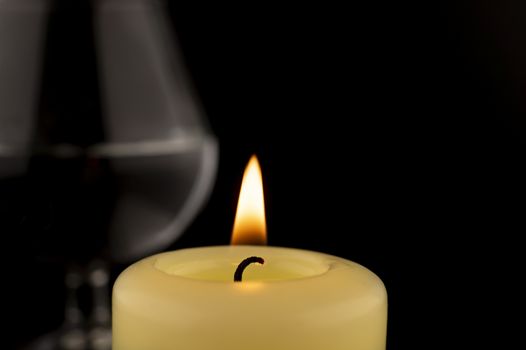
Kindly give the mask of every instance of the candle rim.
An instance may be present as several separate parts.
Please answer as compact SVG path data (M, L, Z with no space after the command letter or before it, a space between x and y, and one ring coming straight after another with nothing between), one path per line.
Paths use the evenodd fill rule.
M180 308L195 308L205 315L209 307L218 300L207 296L216 295L226 302L233 302L243 308L258 307L251 303L252 298L271 299L275 301L275 308L294 309L294 299L298 295L307 300L331 300L332 304L352 302L357 311L354 316L385 303L387 295L383 282L376 274L365 267L350 260L324 253L296 248L255 246L258 250L279 249L298 251L314 256L326 262L329 267L325 273L314 276L287 280L265 281L253 281L247 280L240 283L229 279L220 281L197 279L174 275L169 275L155 267L156 260L164 255L171 254L175 251L157 254L137 262L121 273L114 286L113 298L123 304L132 305L135 297L139 295L147 297L147 305L156 305L164 300L170 299L174 306L173 312ZM226 249L232 246L211 246L188 248L177 250L190 252L205 249ZM193 295L191 299L187 298L189 294Z
M214 246L196 247L192 247L159 253L142 260L148 260L149 265L157 272L175 280L199 283L206 283L222 285L240 285L233 281L234 267L232 271L232 278L217 280L219 279L208 279L185 276L185 275L167 272L161 266L163 257L168 257L176 252L183 253L188 253L200 250L228 249L237 250L240 248L248 249L246 257L256 254L252 249L257 250L260 255L265 258L262 250L279 251L285 252L290 251L302 254L307 259L313 260L322 267L316 272L309 275L299 277L279 279L261 280L246 280L241 284L283 284L314 279L319 278L330 273L334 270L341 268L353 268L364 269L374 274L374 273L363 266L353 261L325 253L317 251L280 246L234 245L212 245ZM378 280L381 281L379 277L377 275Z

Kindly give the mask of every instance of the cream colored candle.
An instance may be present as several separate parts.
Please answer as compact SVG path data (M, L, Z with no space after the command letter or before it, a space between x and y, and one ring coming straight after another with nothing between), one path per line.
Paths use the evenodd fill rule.
M359 264L334 256L306 250L248 245L195 248L163 253L142 260L132 265L121 274L115 284L113 292L113 350L353 350L385 350L387 310L387 295L383 284L377 276ZM245 269L242 282L233 282L234 274L239 264L250 256L263 257L264 265L252 264ZM254 165L252 159L244 177L241 198L259 198L259 190L248 195L246 185L254 175L250 164ZM254 210L262 211L263 206L254 205ZM254 226L264 229L265 225L258 224ZM245 215L254 215L250 210Z
M386 328L386 292L379 278L365 268L353 262L329 255L304 250L259 246L220 246L188 249L165 253L144 259L125 270L115 284L113 300L113 350L303 350L385 350ZM232 282L237 263L252 255L264 257L265 265L249 265L244 273L242 282Z

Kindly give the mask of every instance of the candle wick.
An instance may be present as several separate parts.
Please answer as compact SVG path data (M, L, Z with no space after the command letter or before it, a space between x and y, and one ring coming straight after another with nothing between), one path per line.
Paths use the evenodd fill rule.
M234 281L237 282L241 282L243 273L247 266L253 263L265 264L264 263L264 259L260 257L254 256L253 256L243 260L238 266L235 272L234 277Z

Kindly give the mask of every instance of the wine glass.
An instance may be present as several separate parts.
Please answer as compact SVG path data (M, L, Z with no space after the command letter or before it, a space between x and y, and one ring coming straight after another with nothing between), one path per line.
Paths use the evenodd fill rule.
M194 218L210 194L217 166L218 154L217 142L207 123L160 2L150 0L4 0L0 2L0 190L8 194L0 199L8 210L2 219L21 218L8 244L32 246L36 259L52 266L65 266L64 283L65 299L63 324L58 330L45 335L29 345L28 349L110 349L109 289L112 265L128 263L166 248L176 240ZM91 301L82 307L82 288L88 288Z

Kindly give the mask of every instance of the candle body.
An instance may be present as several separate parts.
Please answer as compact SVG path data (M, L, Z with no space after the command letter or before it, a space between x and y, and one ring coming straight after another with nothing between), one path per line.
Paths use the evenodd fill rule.
M113 289L113 350L174 350L178 349L197 350L289 350L293 349L312 350L385 350L387 312L387 296L381 279L365 268L350 261L326 254L287 248L252 246L226 246L187 249L160 254L145 259L131 266L120 275ZM265 258L264 266L251 265L245 271L242 282L233 282L234 271L241 260L254 255Z

